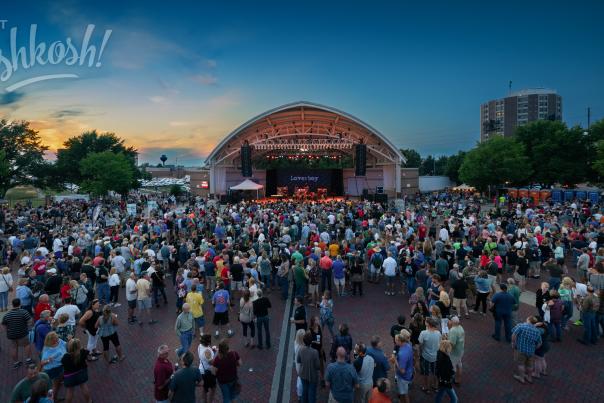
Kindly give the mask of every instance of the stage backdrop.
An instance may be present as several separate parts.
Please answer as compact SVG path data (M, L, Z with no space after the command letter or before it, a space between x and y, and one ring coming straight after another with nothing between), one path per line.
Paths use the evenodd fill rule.
M290 196L294 192L296 187L303 187L308 186L311 191L315 191L319 188L327 188L329 196L339 196L343 195L343 175L341 169L284 169L272 169L266 171L266 195L269 196L277 193L277 187L287 186Z

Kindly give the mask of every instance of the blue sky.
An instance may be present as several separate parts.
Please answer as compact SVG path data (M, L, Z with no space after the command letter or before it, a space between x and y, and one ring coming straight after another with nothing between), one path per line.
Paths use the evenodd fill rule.
M380 130L398 146L415 148L422 154L447 154L472 147L479 137L479 106L484 101L506 95L510 79L515 90L528 87L554 87L563 97L563 118L569 125L586 124L586 106L592 108L592 119L604 118L604 24L600 24L604 6L599 1L510 1L497 3L477 1L436 1L419 4L403 2L336 1L274 2L265 1L195 2L121 2L32 1L9 3L2 8L0 19L6 20L4 30L0 30L0 49L5 56L10 56L10 29L16 26L18 45L28 44L30 24L38 24L37 42L52 43L70 37L78 44L88 24L95 24L93 43L98 46L105 30L113 30L97 67L47 65L17 70L10 79L0 82L0 117L30 120L53 150L59 147L64 139L90 129L115 132L140 150L142 161L158 162L160 154L167 154L170 162L198 165L220 139L250 117L284 103L303 100L329 105L351 113ZM38 82L6 93L7 86L41 74L74 73L80 77Z

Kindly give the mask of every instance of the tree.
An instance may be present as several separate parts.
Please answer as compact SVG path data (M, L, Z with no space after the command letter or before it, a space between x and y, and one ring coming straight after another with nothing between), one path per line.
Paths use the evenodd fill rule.
M6 152L4 149L0 149L0 178L9 178L10 172L10 165L7 159L6 158ZM0 182L0 196L4 194L7 189L3 187L5 185L4 184Z
M122 153L117 153L110 151L104 151L99 153L89 153L80 163L80 174L82 178L81 185L81 189L96 196L105 196L110 190L125 196L132 189L135 173L129 157Z
M526 154L530 159L531 168L534 173L532 180L534 182L550 185L559 182L566 185L572 185L584 181L589 173L587 156L589 152L589 139L583 135L583 130L579 127L568 128L562 121L537 121L517 128L515 137L524 145Z
M603 178L604 174L604 139L600 140L595 144L596 156L594 163L592 164L592 168L596 174Z
M181 185L173 184L175 185L171 185L169 191L170 194L176 197L178 197L184 193L183 189Z
M0 175L0 190L4 191L12 186L20 184L37 184L39 177L35 175L40 173L39 167L45 164L44 159L44 152L48 150L48 147L42 145L38 132L29 127L29 123L24 121L16 122L9 122L4 119L0 121L0 148L3 152L2 162L4 174Z
M506 138L497 136L485 142L480 143L473 149L466 154L460 169L459 174L461 181L477 188L482 191L487 190L489 186L506 184L519 185L524 184L531 176L531 166L525 154L524 145L520 143L513 138Z
M402 153L406 160L404 167L409 168L419 168L422 162L421 156L420 155L416 150L412 149L400 149L401 153Z
M459 172L462 164L465 157L466 153L465 151L460 151L456 154L452 155L448 157L447 162L445 169L445 175L448 176L451 181L457 184L460 184Z
M584 132L587 132L586 140L588 144L588 149L586 157L588 166L589 166L587 179L592 182L601 183L604 176L600 167L604 164L604 149L602 148L604 145L604 119L595 122Z
M435 175L435 160L433 156L430 155L423 159L421 164L419 168L419 174L420 176L431 175Z
M80 164L90 153L101 153L107 151L114 153L121 153L127 158L134 174L132 181L132 189L138 186L138 179L142 178L142 175L136 166L137 151L132 147L128 147L124 144L124 140L119 138L115 133L98 133L94 130L70 138L64 142L64 148L59 150L57 154L57 169L66 182L80 184L85 179L80 170L72 168L81 166Z

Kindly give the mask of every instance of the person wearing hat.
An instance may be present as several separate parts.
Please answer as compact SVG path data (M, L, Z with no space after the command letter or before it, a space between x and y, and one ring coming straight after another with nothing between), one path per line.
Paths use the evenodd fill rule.
M514 297L508 293L508 289L507 284L503 283L500 286L500 291L493 296L491 300L491 310L493 313L495 320L495 330L492 336L496 341L500 341L500 335L502 321L505 329L505 338L507 342L511 342L511 332L512 328L511 324L513 307L515 303Z

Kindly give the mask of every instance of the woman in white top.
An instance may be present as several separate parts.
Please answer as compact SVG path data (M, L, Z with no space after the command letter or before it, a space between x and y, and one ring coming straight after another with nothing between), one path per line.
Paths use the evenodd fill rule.
M248 282L249 286L250 296L250 300L253 302L257 300L258 299L257 290L258 292L258 287L256 283L256 280L252 277L251 277Z
M8 267L3 267L0 276L0 312L4 312L8 310L8 295L13 286L13 280Z
M203 334L200 339L200 343L198 347L198 353L200 361L199 370L202 374L203 384L202 401L207 402L213 402L216 390L216 384L217 386L216 378L212 369L211 363L216 356L215 348L210 346L211 344L211 334Z
M302 397L303 391L302 381L300 377L301 367L301 363L298 363L297 358L299 352L304 345L304 341L303 341L305 333L305 329L299 329L296 334L295 338L294 351L294 360L296 367L295 366L297 375L296 391L298 396L298 401L302 401Z
M116 268L112 267L110 272L110 276L108 280L108 284L110 288L110 306L118 307L122 305L117 302L118 298L120 282L120 278Z

